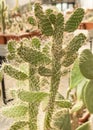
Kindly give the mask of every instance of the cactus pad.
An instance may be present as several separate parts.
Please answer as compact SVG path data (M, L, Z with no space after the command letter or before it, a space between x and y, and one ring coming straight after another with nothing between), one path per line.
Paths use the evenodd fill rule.
M70 42L67 46L66 49L66 50L69 56L70 53L71 54L72 54L78 51L79 49L84 43L86 39L85 35L83 33L79 33L81 34L75 36Z
M42 66L40 66L38 70L39 74L42 76L51 76L52 75L52 71L49 69Z
M52 14L49 15L49 19L52 24L55 24L56 19L56 15L52 13Z
M48 64L49 64L51 60L44 54L39 51L31 49L32 48L26 47L20 47L18 50L18 54L20 57L21 58L26 62L30 63L34 65Z
M11 66L12 65L5 64L4 67L4 72L13 78L17 79L18 80L26 80L28 77L25 73Z
M81 73L87 78L89 79L93 79L93 55L89 49L85 49L85 51L84 49L80 56L79 61L79 65Z
M40 19L39 28L41 29L42 33L46 35L46 36L50 36L53 35L53 29L51 23L48 18L44 15L42 19Z
M79 8L74 11L74 12L68 20L65 25L65 31L70 32L72 32L76 30L81 22L84 16L84 10L85 9Z
M11 126L10 130L18 130L22 128L28 124L28 122L22 121L18 121L20 122L16 122Z
M18 97L23 101L31 103L37 103L41 101L42 101L42 99L46 97L47 95L48 97L48 93L40 92L31 92L25 91L21 91L20 93L19 91Z
M27 107L26 107L22 105L17 105L19 106L15 106L8 108L6 108L3 112L3 114L9 117L14 117L12 118L20 117L25 115L27 111Z

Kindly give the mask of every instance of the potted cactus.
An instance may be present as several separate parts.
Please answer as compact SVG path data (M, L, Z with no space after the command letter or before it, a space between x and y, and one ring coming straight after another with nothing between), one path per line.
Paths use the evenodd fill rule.
M20 105L15 106L11 107L7 110L4 111L4 114L11 117L19 117L24 116L28 112L28 116L21 121L22 118L11 126L11 130L17 130L22 128L26 125L28 125L28 130L37 130L37 120L38 108L40 104L41 100L43 100L48 94L48 101L47 105L46 110L44 125L44 130L58 129L59 130L71 130L70 117L69 110L71 106L71 105L70 101L61 98L57 98L57 96L59 85L61 81L62 74L64 74L64 70L63 70L65 67L65 70L73 64L75 60L78 56L78 52L79 48L83 45L86 39L85 35L81 33L74 37L73 37L71 41L70 40L64 49L63 43L64 33L66 32L70 33L75 31L78 27L82 20L84 15L84 10L81 8L76 9L69 19L68 19L65 23L63 13L59 12L54 13L52 10L48 16L43 10L42 6L38 3L36 3L35 6L34 13L35 11L36 20L39 28L43 36L44 35L52 39L51 44L49 48L49 52L48 54L46 50L47 46L43 47L42 46L40 42L35 42L37 41L32 39L30 42L26 42L29 40L24 41L20 41L18 45L13 42L8 43L8 47L9 53L8 58L13 59L17 57L17 58L21 59L21 62L28 64L28 73L25 73L12 66L13 65L4 64L2 69L4 73L5 73L12 77L17 79L18 80L27 80L28 78L29 84L29 88L28 90L24 90L18 91L18 99L20 99L22 104ZM49 94L40 91L40 86L38 86L38 84L41 79L40 77L47 77L49 81L50 79L49 85L50 89L49 90ZM65 108L64 110L61 108Z

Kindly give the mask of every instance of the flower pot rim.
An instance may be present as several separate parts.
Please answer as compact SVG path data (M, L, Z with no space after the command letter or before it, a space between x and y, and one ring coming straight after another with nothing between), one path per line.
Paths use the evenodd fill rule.
M38 30L36 30L28 33L24 33L19 35L15 34L4 34L0 33L0 44L7 44L8 41L12 39L13 40L19 41L20 39L25 38L31 38L35 36L40 37L42 35L40 31Z
M79 29L92 30L93 30L93 22L83 22L79 25Z

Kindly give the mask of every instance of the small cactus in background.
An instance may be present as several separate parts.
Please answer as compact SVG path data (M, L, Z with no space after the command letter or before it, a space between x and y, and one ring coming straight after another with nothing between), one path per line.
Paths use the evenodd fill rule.
M1 17L2 29L2 33L5 33L5 29L6 27L5 23L5 19L6 15L5 17L6 14L5 14L7 10L7 5L6 7L5 2L6 1L2 0L0 2L0 13Z
M23 105L15 107L9 109L12 110L12 114L8 111L4 112L6 115L14 117L17 115L17 117L22 115L23 117L28 111L28 115L29 119L24 122L24 120L22 121L16 122L11 128L15 129L18 128L18 129L24 127L23 123L29 126L29 130L37 130L37 120L38 108L40 103L42 99L48 95L49 94L40 91L40 77L48 77L50 80L50 87L49 100L47 105L47 109L45 117L44 130L58 129L59 130L69 130L71 129L69 113L68 109L72 106L69 102L62 99L57 99L56 96L57 95L61 77L63 72L62 71L62 67L69 67L74 61L77 57L77 53L79 49L83 44L86 39L85 35L83 34L82 33L72 38L72 40L68 43L66 47L64 49L63 44L64 32L72 32L76 30L81 22L84 15L84 10L80 8L77 9L72 15L66 23L64 22L64 18L63 14L59 12L55 13L54 12L49 10L45 12L43 11L42 6L38 3L35 4L35 10L34 8L37 23L40 30L41 30L42 34L48 37L52 37L52 41L49 49L50 49L48 54L46 50L47 47L42 47L41 43L37 40L32 39L32 41L26 40L20 41L20 42L15 50L13 43L8 44L9 53L8 58L12 59L14 54L14 58L18 57L18 58L22 60L23 63L27 63L29 67L28 72L29 73L25 73L16 68L6 64L3 66L3 70L5 73L18 80L27 80L28 78L29 84L29 89L28 91L22 90L18 93L18 98L22 101ZM60 111L54 112L57 114L53 114L56 104L60 110L60 108L64 108L67 110L61 115L60 116ZM64 123L64 121L66 122L64 126L60 125L60 120L61 118ZM69 124L69 129L66 124L66 123ZM57 117L53 120L53 117ZM53 122L53 126L51 125L52 123ZM15 111L18 110L19 112ZM21 108L21 110L18 109Z

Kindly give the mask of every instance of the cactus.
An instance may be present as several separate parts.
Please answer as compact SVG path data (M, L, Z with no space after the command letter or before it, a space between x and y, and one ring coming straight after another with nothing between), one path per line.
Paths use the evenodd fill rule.
M48 105L48 109L46 113L45 120L45 130L49 130L52 129L51 126L52 115L53 113L55 102L56 96L59 86L61 75L61 70L62 66L66 66L67 67L71 65L77 57L77 53L78 49L82 46L86 38L83 34L80 34L74 38L70 42L66 48L64 50L62 46L64 33L65 31L72 32L76 30L82 20L82 19L84 15L84 10L80 8L79 8L74 12L66 23L64 23L64 18L63 14L58 12L57 14L53 14L53 12L50 13L50 15L46 15L43 11L43 10L39 3L36 3L35 6L35 15L37 19L39 27L40 28L42 33L47 36L52 36L53 40L51 50L52 55L52 59L51 69L50 71L45 68L42 68L42 72L39 68L39 72L42 76L51 76L50 91L50 95ZM47 71L49 74L50 75L46 74ZM68 57L69 59L69 64L68 61ZM44 74L45 71L45 75Z
M58 91L59 86L61 77L64 72L65 71L61 71L63 66L67 67L71 65L77 57L77 54L78 50L83 44L86 39L86 37L82 33L77 36L70 41L67 46L67 47L63 48L63 44L64 32L66 31L71 32L75 30L78 26L80 23L82 19L84 14L84 10L80 8L75 11L74 13L66 23L65 22L63 14L58 12L55 14L52 10L52 12L47 14L47 13L43 11L42 6L38 3L36 3L35 6L34 10L36 19L38 26L39 29L41 30L42 34L48 37L52 37L52 41L49 49L50 49L48 54L47 47L43 45L35 38L33 41L33 38L30 42L29 40L25 41L24 40L19 43L16 49L15 50L11 44L10 44L8 48L10 52L9 51L10 56L17 55L24 62L29 66L28 72L27 74L18 69L14 69L16 68L9 65L4 65L3 68L4 72L9 75L13 78L15 78L19 80L28 80L29 82L29 90L22 90L18 92L18 100L19 98L25 108L25 102L26 104L29 119L24 123L24 124L28 125L28 129L31 130L37 130L37 120L38 108L40 103L42 99L48 95L44 92L40 92L40 82L39 82L41 78L40 77L46 78L46 77L50 79L50 85L49 102L48 100L46 115L45 114L44 130L51 130L52 128L56 129L56 125L59 130L58 121L57 123L55 119L55 126L51 126L51 122L53 121L53 114L56 104L60 109L61 107L66 108L66 114L60 117L58 115L57 119L63 119L63 123L65 120L70 123L70 119L68 110L71 106L72 104L68 101L60 100L56 98ZM16 127L20 128L21 126L25 127L23 125L24 120L21 122L16 122L13 126L12 124L11 129ZM16 109L12 109L12 112L14 115L10 113L9 115L11 116L15 116L15 114L19 115L14 110ZM64 126L60 128L60 130L64 128L64 130L67 128L66 123ZM76 20L75 24L71 23L75 20L74 19ZM68 63L68 59L69 57L69 61ZM69 123L69 127L70 129L70 125ZM19 126L20 123L20 127Z
M20 105L20 102L19 105L12 106L9 108L5 108L7 109L3 110L3 114L9 117L14 117L12 118L20 117L25 117L25 115L28 115L28 120L27 120L24 118L26 120L22 120L22 119L16 122L12 125L10 129L12 130L13 129L17 130L22 128L26 126L30 130L37 130L37 120L38 108L40 103L48 94L40 91L39 80L39 75L37 75L39 67L43 64L47 65L48 64L51 62L50 58L47 57L44 53L40 52L41 47L41 43L39 39L35 37L31 39L33 40L22 39L24 40L20 41L17 44L15 41L11 40L9 41L8 46L8 53L11 57L11 55L15 55L11 61L15 61L18 65L18 66L15 67L14 64L8 64L4 63L2 67L3 72L10 76L11 77L18 80L23 81L28 80L29 82L29 89L27 90L21 90L17 92L17 96L19 100L20 100L23 105ZM28 64L27 69L28 67L28 71L27 73L21 70L20 71L19 65L18 58L16 61L16 57L23 60L22 61L21 64L25 62L26 63Z
M1 18L2 22L1 20L2 26L2 33L5 33L5 27L6 29L5 20L5 14L7 10L7 6L5 6L5 4L4 0L1 0L0 3L0 10Z

